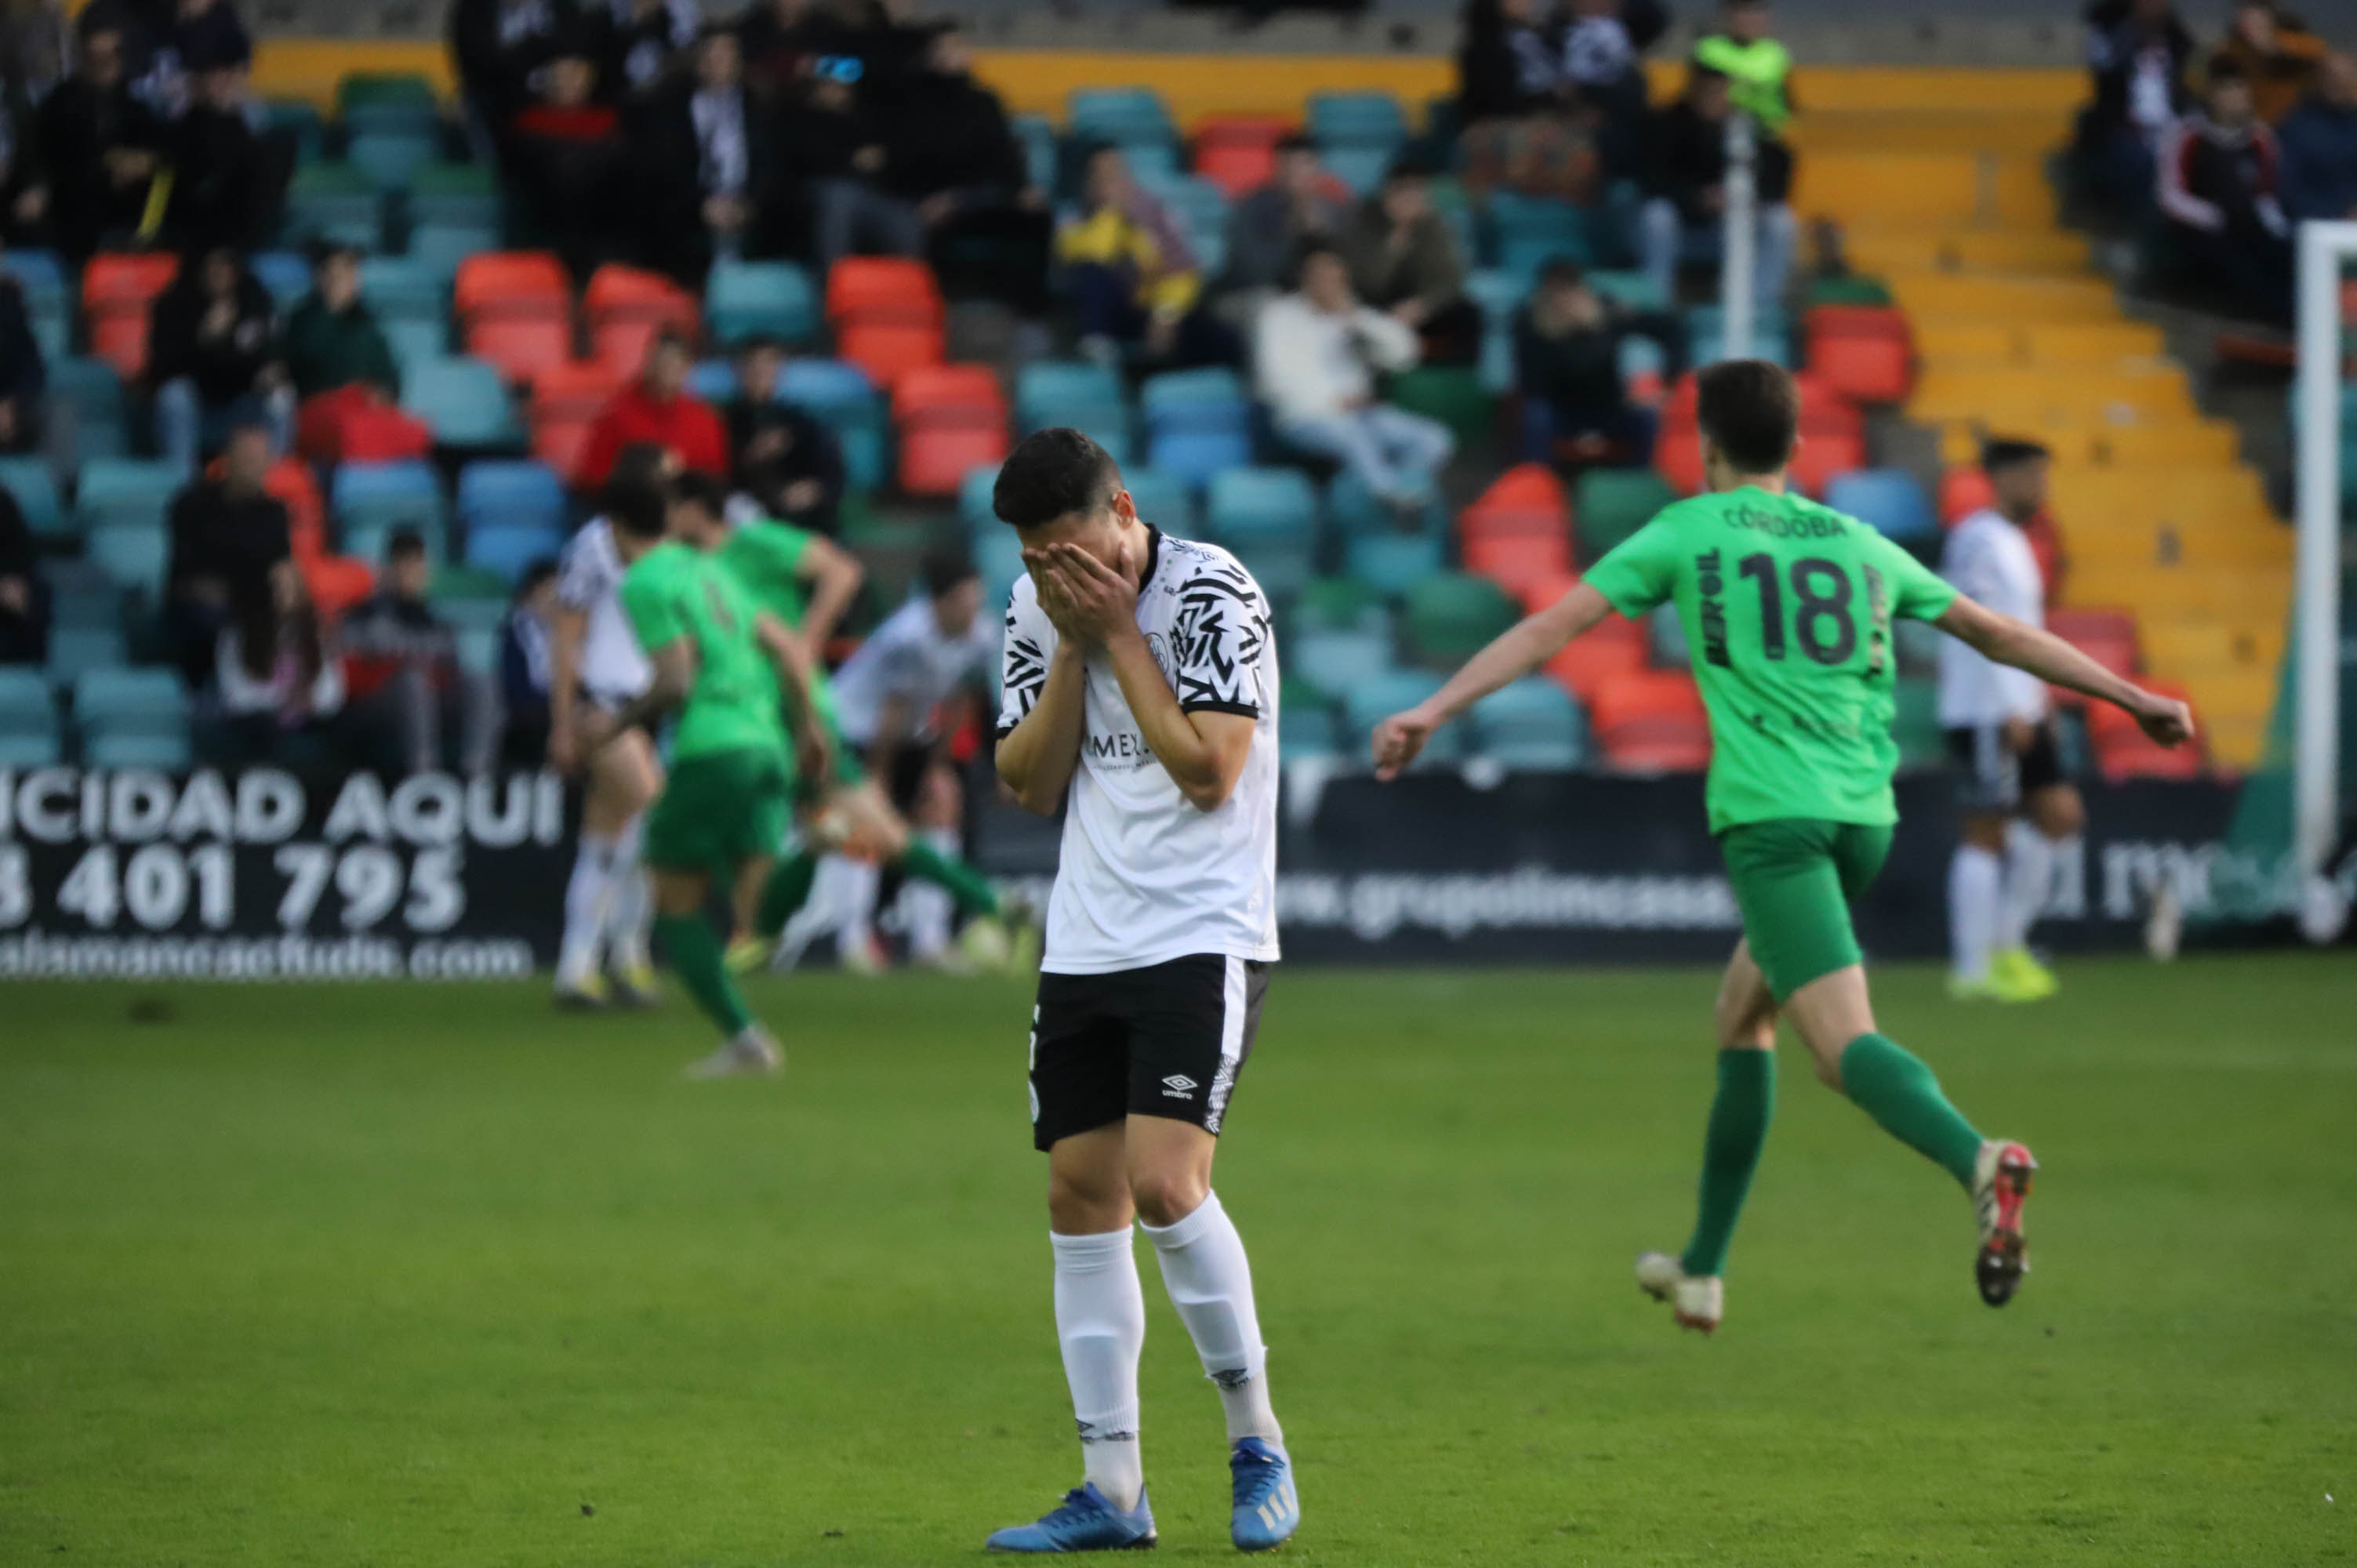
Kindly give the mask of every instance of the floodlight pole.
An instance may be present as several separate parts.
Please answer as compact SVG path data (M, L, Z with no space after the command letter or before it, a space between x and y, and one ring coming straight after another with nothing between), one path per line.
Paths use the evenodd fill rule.
M1723 355L1729 360L1752 357L1754 338L1757 217L1756 137L1752 115L1739 110L1729 114L1726 130L1727 166L1721 274L1722 336Z
M2294 655L2298 700L2295 730L2293 843L2302 878L2319 875L2339 833L2339 719L2341 415L2341 274L2343 257L2357 256L2357 221L2310 222L2298 231L2298 407L2296 647Z

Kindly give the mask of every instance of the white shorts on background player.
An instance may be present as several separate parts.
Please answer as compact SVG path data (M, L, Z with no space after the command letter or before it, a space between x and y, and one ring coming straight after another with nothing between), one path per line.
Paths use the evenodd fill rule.
M1941 565L1943 579L1982 606L2035 626L2042 626L2045 584L2034 550L2021 529L1994 510L1985 509L1958 522L1946 537ZM2050 698L2044 682L2029 672L1996 663L1955 638L1943 638L1939 649L1938 717L1943 729L1975 729L1997 725L2009 718L2041 719L2048 711Z
M625 569L608 521L602 516L583 526L567 543L560 556L556 592L560 604L587 617L576 670L576 684L602 707L618 708L645 691L651 678L651 667L621 608L619 589Z
M1257 583L1226 550L1149 531L1147 570L1139 592L1136 621L1183 711L1241 714L1257 721L1248 757L1231 798L1207 813L1188 801L1147 746L1106 658L1092 653L1085 665L1085 716L1080 762L1072 779L1047 919L1042 971L1060 974L1109 974L1200 953L1268 962L1279 957L1275 900L1279 679L1268 604ZM1006 624L999 736L1008 734L1031 710L1042 690L1058 639L1028 575L1015 584Z

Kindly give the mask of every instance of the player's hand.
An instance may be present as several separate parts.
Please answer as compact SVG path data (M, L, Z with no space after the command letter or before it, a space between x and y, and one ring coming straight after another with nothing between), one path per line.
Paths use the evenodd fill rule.
M2190 708L2185 702L2142 691L2139 703L2131 711L2146 735L2163 746L2173 747L2190 742L2196 732Z
M1081 639L1071 606L1060 578L1049 568L1046 553L1027 551L1022 553L1032 580L1038 603L1064 643L1076 642Z
M1043 568L1049 574L1069 608L1075 634L1092 643L1102 644L1117 632L1135 627L1136 586L1130 580L1074 544L1059 543L1039 552L1026 552L1027 562L1035 554L1043 558L1032 564L1035 575Z
M1420 707L1385 717L1375 728L1371 741L1377 779L1387 781L1394 778L1418 756L1441 721Z
M814 780L824 779L831 776L833 765L833 749L831 738L821 727L813 726L796 737L796 758L802 779Z

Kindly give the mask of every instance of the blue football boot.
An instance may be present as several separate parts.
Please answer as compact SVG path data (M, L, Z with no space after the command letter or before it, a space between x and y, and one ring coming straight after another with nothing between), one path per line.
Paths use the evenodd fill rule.
M1043 1553L1153 1549L1158 1541L1148 1502L1142 1490L1136 1508L1125 1512L1114 1507L1092 1483L1067 1493L1061 1504L1036 1522L1000 1530L988 1537L985 1548L990 1552Z
M1232 1540L1240 1551L1257 1552L1272 1549L1290 1538L1299 1524L1300 1509L1290 1461L1284 1450L1256 1437L1247 1437L1234 1444L1231 1460L1232 1481Z

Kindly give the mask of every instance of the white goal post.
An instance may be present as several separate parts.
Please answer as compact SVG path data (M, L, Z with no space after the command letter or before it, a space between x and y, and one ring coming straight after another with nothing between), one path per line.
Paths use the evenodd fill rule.
M2294 624L2297 707L2295 726L2293 842L2297 865L2305 879L2319 875L2339 835L2339 660L2341 635L2341 282L2344 262L2357 260L2357 221L2309 222L2298 231L2297 575Z

